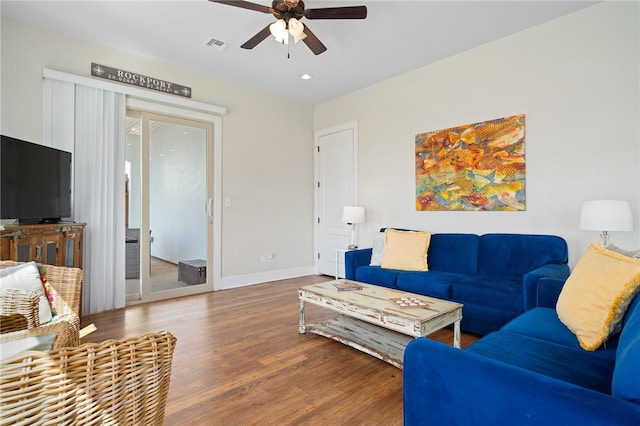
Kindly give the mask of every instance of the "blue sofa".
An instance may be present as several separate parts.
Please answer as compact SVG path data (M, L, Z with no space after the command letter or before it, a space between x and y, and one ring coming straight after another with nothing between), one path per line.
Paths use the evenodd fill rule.
M345 277L349 279L458 302L464 304L461 329L467 332L483 335L496 330L531 306L536 297L537 283L542 278L553 278L566 279L569 275L567 243L562 237L545 235L507 234L489 234L481 235L457 233L431 234L427 257L429 270L425 272L403 271L370 266L372 248L349 251L345 253Z
M488 334L463 351L426 338L419 338L409 343L404 354L403 384L405 425L582 425L640 425L640 296L636 296L624 316L621 331L613 336L600 348L592 352L582 350L576 338L560 321L554 307L563 284L563 280L541 279L537 290L536 307L525 312L507 324L499 331Z

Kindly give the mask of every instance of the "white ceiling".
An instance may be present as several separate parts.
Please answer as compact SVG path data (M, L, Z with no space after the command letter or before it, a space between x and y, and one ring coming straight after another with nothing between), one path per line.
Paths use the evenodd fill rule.
M329 49L317 57L301 42L290 46L288 59L287 48L269 37L252 50L242 50L239 46L275 19L271 15L203 0L155 1L13 1L1 0L0 5L2 16L25 22L219 78L306 104L313 105L434 62L591 5L597 1L378 1L305 0L305 8L313 8L366 5L369 13L365 20L302 20ZM94 62L135 72L142 70L126 69L126 64L112 64L107 58L95 57ZM212 37L230 44L226 50L205 46ZM312 74L312 80L301 80L302 73ZM271 1L255 0L259 4L271 6ZM159 69L152 77L166 78ZM190 81L172 81L189 87Z

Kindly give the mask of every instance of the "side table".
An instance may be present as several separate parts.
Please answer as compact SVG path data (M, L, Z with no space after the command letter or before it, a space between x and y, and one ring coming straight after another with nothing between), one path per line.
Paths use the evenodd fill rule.
M335 277L336 279L340 279L340 265L342 264L344 265L345 254L347 251L351 251L351 249L343 249L340 248L336 249L336 270Z

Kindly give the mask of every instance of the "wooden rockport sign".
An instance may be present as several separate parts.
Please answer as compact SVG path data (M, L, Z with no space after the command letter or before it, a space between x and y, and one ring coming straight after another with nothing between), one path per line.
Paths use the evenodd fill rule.
M132 85L181 96L191 98L191 88L181 85L123 70L94 63L91 63L91 75L113 81Z

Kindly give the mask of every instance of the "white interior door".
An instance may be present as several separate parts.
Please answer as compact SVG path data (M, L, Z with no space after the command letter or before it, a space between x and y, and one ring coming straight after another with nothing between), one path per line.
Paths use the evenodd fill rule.
M336 249L346 249L349 242L349 227L341 221L343 208L347 205L357 205L357 123L353 122L315 132L316 164L316 273L320 274L335 275L337 271L340 275L344 277L344 266L341 259L337 258Z

